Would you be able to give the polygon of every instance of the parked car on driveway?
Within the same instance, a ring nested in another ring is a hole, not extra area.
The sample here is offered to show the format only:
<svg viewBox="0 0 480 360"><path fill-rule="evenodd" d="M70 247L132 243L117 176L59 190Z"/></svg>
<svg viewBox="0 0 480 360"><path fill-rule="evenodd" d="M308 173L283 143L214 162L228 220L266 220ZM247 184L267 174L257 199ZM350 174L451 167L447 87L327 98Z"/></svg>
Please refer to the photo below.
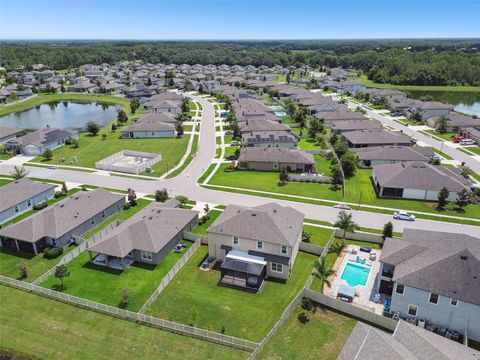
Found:
<svg viewBox="0 0 480 360"><path fill-rule="evenodd" d="M473 145L477 143L472 139L464 139L460 141L460 145Z"/></svg>
<svg viewBox="0 0 480 360"><path fill-rule="evenodd" d="M415 215L409 213L404 211L398 211L394 213L393 218L398 220L415 221Z"/></svg>
<svg viewBox="0 0 480 360"><path fill-rule="evenodd" d="M452 141L454 143L459 143L466 138L462 136L457 136L459 137L455 137Z"/></svg>

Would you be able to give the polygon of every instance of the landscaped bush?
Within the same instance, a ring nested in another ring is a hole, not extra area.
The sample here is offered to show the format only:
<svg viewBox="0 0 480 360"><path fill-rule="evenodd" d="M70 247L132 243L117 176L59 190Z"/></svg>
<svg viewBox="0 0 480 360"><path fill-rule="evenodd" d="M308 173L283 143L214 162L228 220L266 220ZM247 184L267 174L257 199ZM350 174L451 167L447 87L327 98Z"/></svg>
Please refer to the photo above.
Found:
<svg viewBox="0 0 480 360"><path fill-rule="evenodd" d="M199 220L198 224L201 225L207 222L210 218L210 216L209 215L205 215L203 216L199 219Z"/></svg>
<svg viewBox="0 0 480 360"><path fill-rule="evenodd" d="M303 324L305 324L309 322L309 318L307 313L306 312L302 312L297 316L299 317L297 317L299 321Z"/></svg>
<svg viewBox="0 0 480 360"><path fill-rule="evenodd" d="M61 247L52 247L50 248L46 248L43 253L43 257L47 259L52 259L57 257L62 254L63 254L63 248Z"/></svg>
<svg viewBox="0 0 480 360"><path fill-rule="evenodd" d="M36 204L33 206L33 210L40 210L45 208L49 205L48 204L47 202L41 202L43 203Z"/></svg>
<svg viewBox="0 0 480 360"><path fill-rule="evenodd" d="M64 194L60 191L56 191L54 197L56 198L60 198L64 196Z"/></svg>
<svg viewBox="0 0 480 360"><path fill-rule="evenodd" d="M123 206L123 210L127 210L130 209L131 206L129 202L126 202Z"/></svg>

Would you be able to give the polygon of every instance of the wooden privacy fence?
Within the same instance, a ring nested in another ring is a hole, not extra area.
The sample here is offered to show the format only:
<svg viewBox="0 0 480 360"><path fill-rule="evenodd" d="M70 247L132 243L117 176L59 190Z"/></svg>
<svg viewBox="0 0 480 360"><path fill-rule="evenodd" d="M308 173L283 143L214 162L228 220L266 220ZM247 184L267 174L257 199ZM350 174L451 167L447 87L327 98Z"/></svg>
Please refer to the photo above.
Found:
<svg viewBox="0 0 480 360"><path fill-rule="evenodd" d="M215 332L177 323L147 315L126 310L88 300L52 290L30 283L13 279L0 275L0 283L37 294L45 296L59 301L74 305L105 314L135 322L186 335L244 350L253 351L258 345L258 343Z"/></svg>
<svg viewBox="0 0 480 360"><path fill-rule="evenodd" d="M180 259L176 263L172 269L164 276L161 282L157 288L146 302L142 307L138 313L144 313L145 311L157 298L174 277L183 267L193 254L201 245L201 237L199 236L193 244Z"/></svg>

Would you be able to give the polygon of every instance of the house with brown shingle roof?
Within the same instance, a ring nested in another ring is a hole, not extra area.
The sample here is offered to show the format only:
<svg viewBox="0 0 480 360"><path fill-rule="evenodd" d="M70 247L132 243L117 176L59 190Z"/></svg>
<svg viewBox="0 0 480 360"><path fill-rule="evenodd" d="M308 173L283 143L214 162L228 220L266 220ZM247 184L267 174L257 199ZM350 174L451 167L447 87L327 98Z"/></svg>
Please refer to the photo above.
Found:
<svg viewBox="0 0 480 360"><path fill-rule="evenodd" d="M315 170L315 163L313 155L300 150L284 148L252 147L245 147L240 150L238 162L238 169L244 169L262 171L272 171L279 172L283 171L294 172L311 172Z"/></svg>
<svg viewBox="0 0 480 360"><path fill-rule="evenodd" d="M254 290L260 289L265 278L276 278L285 280L289 278L298 250L301 241L304 215L291 207L284 207L274 203L253 207L243 207L232 205L228 206L225 210L215 221L207 231L209 255L221 262L221 275L220 284L239 287Z"/></svg>

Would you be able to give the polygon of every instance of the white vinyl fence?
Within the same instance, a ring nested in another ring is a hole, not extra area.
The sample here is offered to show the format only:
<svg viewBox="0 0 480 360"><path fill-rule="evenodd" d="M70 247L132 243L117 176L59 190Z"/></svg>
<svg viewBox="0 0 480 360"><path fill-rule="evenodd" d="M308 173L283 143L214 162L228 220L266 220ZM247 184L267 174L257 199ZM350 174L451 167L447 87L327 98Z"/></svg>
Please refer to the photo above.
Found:
<svg viewBox="0 0 480 360"><path fill-rule="evenodd" d="M258 345L258 343L215 332L177 323L143 314L133 312L104 304L99 303L52 290L33 284L18 280L13 279L0 275L0 283L48 297L53 299L85 308L101 313L106 314L131 321L140 323L166 330L206 340L224 345L249 351L253 351Z"/></svg>
<svg viewBox="0 0 480 360"><path fill-rule="evenodd" d="M165 275L160 284L154 292L142 307L138 313L144 313L147 308L153 303L164 289L170 282L174 277L183 267L193 254L201 245L201 237L199 236L190 248L186 252L176 263L173 268L171 268L169 272Z"/></svg>

